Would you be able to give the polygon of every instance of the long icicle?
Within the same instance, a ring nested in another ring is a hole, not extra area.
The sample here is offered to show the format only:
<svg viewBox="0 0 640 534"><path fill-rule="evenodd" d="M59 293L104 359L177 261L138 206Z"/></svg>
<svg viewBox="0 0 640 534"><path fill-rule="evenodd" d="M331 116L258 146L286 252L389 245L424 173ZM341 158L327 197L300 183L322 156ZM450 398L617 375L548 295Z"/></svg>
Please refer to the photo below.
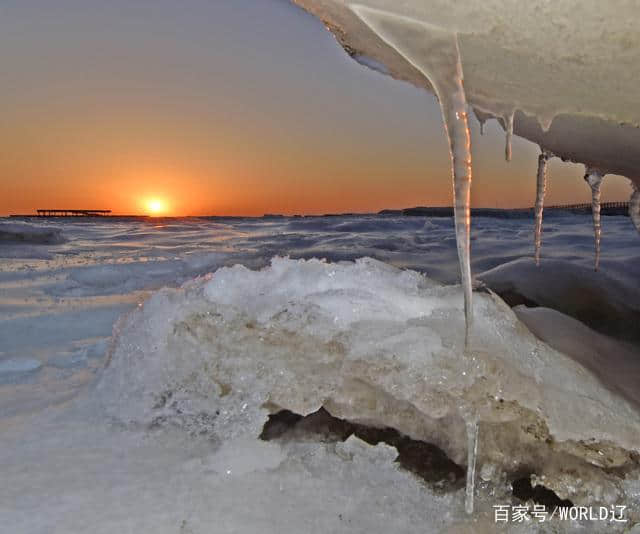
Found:
<svg viewBox="0 0 640 534"><path fill-rule="evenodd" d="M472 284L470 264L470 196L472 177L471 141L468 123L466 98L463 83L463 75L457 35L416 20L360 5L352 4L349 8L386 43L394 49L429 80L439 100L445 129L449 142L452 165L455 229L464 298L465 324L465 353L469 355L470 337L473 318L472 295ZM468 431L474 442L470 449L470 463L467 476L467 498L465 506L468 513L472 513L475 484L475 458L477 450L477 423L473 423ZM471 405L466 408L474 414L475 408ZM473 416L472 421L478 420Z"/></svg>
<svg viewBox="0 0 640 534"><path fill-rule="evenodd" d="M538 159L537 181L535 209L535 234L534 238L535 250L535 259L536 265L540 265L541 240L542 232L544 201L546 191L547 171L547 165L549 154L543 150Z"/></svg>
<svg viewBox="0 0 640 534"><path fill-rule="evenodd" d="M455 90L448 93L448 98L441 97L441 103L445 126L449 138L452 163L453 191L455 226L457 245L461 275L461 280L464 293L464 304L466 324L465 337L465 345L469 346L471 328L473 319L472 298L472 282L470 264L470 198L472 178L472 167L471 142L466 109L466 99L462 81L462 69L458 54L457 75L455 79Z"/></svg>
<svg viewBox="0 0 640 534"><path fill-rule="evenodd" d="M429 80L439 100L446 133L448 137L452 164L455 230L464 298L465 322L465 348L469 347L471 327L473 319L472 296L472 282L470 264L470 196L472 177L471 143L467 112L467 107L457 35L420 21L353 3L349 8L385 42L394 49Z"/></svg>
<svg viewBox="0 0 640 534"><path fill-rule="evenodd" d="M587 167L585 170L586 173L584 178L591 188L592 194L592 214L594 230L595 246L595 270L599 270L601 237L601 215L600 211L601 185L603 180L603 176L601 172L595 169Z"/></svg>
<svg viewBox="0 0 640 534"><path fill-rule="evenodd" d="M629 215L637 231L640 232L640 188L633 182L631 182L633 190L629 202Z"/></svg>

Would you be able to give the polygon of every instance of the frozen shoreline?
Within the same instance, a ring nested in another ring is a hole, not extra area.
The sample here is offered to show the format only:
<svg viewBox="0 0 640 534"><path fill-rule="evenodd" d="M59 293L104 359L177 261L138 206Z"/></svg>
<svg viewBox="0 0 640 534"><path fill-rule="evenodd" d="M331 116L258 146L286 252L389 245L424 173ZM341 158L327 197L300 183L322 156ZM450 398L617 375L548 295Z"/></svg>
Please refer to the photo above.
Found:
<svg viewBox="0 0 640 534"><path fill-rule="evenodd" d="M265 373L274 365L251 371L257 355L293 352L329 365L339 345L329 344L326 353L319 342L284 335L280 348L265 348L264 327L254 328L287 302L299 301L272 326L305 335L340 333L337 344L366 343L385 348L370 337L376 332L399 344L394 351L418 365L431 361L420 351L436 350L443 335L453 337L440 345L455 352L463 327L455 288L424 281L416 285L456 311L448 322L426 333L420 319L411 319L392 336L382 326L348 326L362 313L395 322L424 303L409 289L419 275L380 264L371 282L347 263L292 265L286 276L261 275L237 268L202 279L193 278L238 262L257 270L282 250L299 257L325 256L336 262L373 254L385 261L439 275L445 283L455 276L456 254L451 220L386 217L213 221L177 220L160 229L141 222L62 225L66 243L41 245L50 259L10 259L3 262L0 326L4 341L0 360L34 358L44 365L9 376L0 386L1 465L8 481L0 494L14 532L50 532L55 519L57 532L83 532L89 523L96 532L122 529L202 533L255 530L286 531L290 523L305 531L363 532L380 529L414 533L417 524L430 533L467 528L490 532L494 529L492 505L512 502L509 478L499 478L500 468L490 473L486 451L510 450L508 443L490 443L481 423L475 516L464 516L464 489L438 490L395 464L396 449L384 443L374 447L353 438L344 443L311 436L272 442L256 440L268 418L259 394L270 382ZM530 220L477 219L474 225L475 273L496 267L512 273L497 279L531 280L512 258L533 254ZM547 224L546 253L563 267L557 273L591 271L590 217L574 215ZM623 295L633 286L637 239L625 218L607 218L602 271L588 281L598 291L598 279L613 279ZM466 462L466 439L453 419L445 425L453 433L414 434L406 421L389 419L386 424L440 447L463 469ZM331 384L324 374L285 368L283 395L292 395L305 406L287 405L294 413L312 413L323 404L306 398L305 379ZM607 477L582 484L605 499L617 498L610 488L621 488L632 502L639 497L638 482ZM240 314L221 331L239 338L225 342L220 334L208 335L199 321L213 310L212 301L222 314ZM245 356L213 364L214 374L195 369L206 358L235 351ZM371 425L376 419L356 405L350 413L336 411L335 402L332 414ZM306 306L340 310L337 323L300 312ZM605 383L631 377L627 361L620 361L602 378ZM624 425L625 401L610 413L613 439ZM547 483L561 493L572 481L554 476L554 465L546 465ZM175 326L175 346L162 357L155 341L165 339ZM225 290L205 298L197 292L226 276ZM308 273L304 269L330 269L333 264L344 280ZM498 312L501 336L514 317L506 307ZM353 371L370 382L378 371L362 366ZM108 342L115 318L124 313L116 328L116 346ZM365 301L359 291L365 281L374 290ZM375 398L390 398L408 388L404 385ZM606 452L618 464L625 456L614 448ZM385 305L387 297L402 304L402 313ZM505 423L505 436L517 436L519 431ZM601 388L602 395L615 399L614 388ZM160 286L178 286L186 281L185 288L153 291ZM254 297L272 291L272 297L264 296L264 309ZM238 306L258 306L246 316ZM449 369L447 380L459 380L454 368ZM487 297L479 292L476 301L484 308ZM58 334L62 319L68 340ZM229 381L217 375L224 364ZM588 339L578 327L574 339ZM129 357L140 370L123 365ZM573 497L577 505L588 501L582 496ZM243 379L259 381L242 388ZM107 370L102 370L108 354L112 354ZM425 408L437 409L424 397ZM312 283L325 284L314 293ZM399 373L401 381L415 375ZM273 509L286 511L274 518Z"/></svg>

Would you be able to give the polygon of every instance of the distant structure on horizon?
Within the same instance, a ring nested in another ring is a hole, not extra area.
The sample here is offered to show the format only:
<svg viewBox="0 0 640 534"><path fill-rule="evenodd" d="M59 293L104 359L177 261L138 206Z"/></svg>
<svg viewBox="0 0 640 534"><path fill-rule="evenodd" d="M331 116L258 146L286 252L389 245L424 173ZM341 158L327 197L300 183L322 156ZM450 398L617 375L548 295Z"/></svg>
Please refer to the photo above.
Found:
<svg viewBox="0 0 640 534"><path fill-rule="evenodd" d="M37 209L37 216L42 217L99 217L109 215L112 210L88 210L66 209Z"/></svg>
<svg viewBox="0 0 640 534"><path fill-rule="evenodd" d="M10 217L17 218L60 218L64 217L79 218L102 218L106 217L127 218L148 218L148 215L123 215L117 214L113 215L111 210L74 209L37 209L35 214L11 214Z"/></svg>
<svg viewBox="0 0 640 534"><path fill-rule="evenodd" d="M424 207L421 206L396 210L389 209L378 212L379 215L445 217L453 217L453 207L449 206L441 207ZM531 216L534 212L534 207L529 208L471 208L471 212L476 216L484 216L504 218L522 218ZM592 207L590 203L545 206L545 211L565 211L576 214L591 214ZM628 216L629 202L607 202L601 204L601 212L603 216L612 215L617 215Z"/></svg>

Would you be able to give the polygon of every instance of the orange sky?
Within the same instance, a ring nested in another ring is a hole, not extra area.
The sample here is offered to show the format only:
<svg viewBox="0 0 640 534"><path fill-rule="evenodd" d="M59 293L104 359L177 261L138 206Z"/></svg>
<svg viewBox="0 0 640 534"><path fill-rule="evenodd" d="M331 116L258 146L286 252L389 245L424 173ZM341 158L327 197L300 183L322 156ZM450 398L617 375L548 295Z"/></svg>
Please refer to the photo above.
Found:
<svg viewBox="0 0 640 534"><path fill-rule="evenodd" d="M281 0L218 2L193 1L187 9L169 0L131 4L124 0L95 4L73 0L39 4L8 0L0 18L0 64L4 65L0 97L3 115L0 124L0 214L33 212L37 208L110 209L118 213L146 213L150 198L164 201L167 215L210 214L246 215L366 211L422 205L448 205L451 201L449 157L437 103L432 95L368 70L352 61L314 18ZM473 119L474 182L473 205L492 207L530 206L533 202L538 147L516 138L513 162L503 162L503 130L493 121L482 138ZM589 188L582 182L583 166L552 162L548 202L557 203L589 200ZM604 200L627 200L629 188L621 177L605 180Z"/></svg>

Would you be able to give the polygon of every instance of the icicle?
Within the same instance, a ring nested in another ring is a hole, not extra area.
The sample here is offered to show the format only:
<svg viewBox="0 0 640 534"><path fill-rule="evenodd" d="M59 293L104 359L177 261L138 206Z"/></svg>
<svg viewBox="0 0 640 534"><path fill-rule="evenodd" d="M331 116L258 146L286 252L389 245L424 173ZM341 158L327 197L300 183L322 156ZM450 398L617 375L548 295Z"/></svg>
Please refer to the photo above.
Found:
<svg viewBox="0 0 640 534"><path fill-rule="evenodd" d="M512 112L504 118L506 134L505 153L505 157L506 161L511 161L512 155L512 143L513 129L514 113Z"/></svg>
<svg viewBox="0 0 640 534"><path fill-rule="evenodd" d="M535 258L536 266L540 264L541 239L542 231L544 199L546 190L547 170L547 163L549 155L543 150L538 159L537 181L535 211L535 235L534 239L535 245Z"/></svg>
<svg viewBox="0 0 640 534"><path fill-rule="evenodd" d="M629 201L629 215L637 231L640 232L640 189L635 183L631 182L633 190L632 194Z"/></svg>
<svg viewBox="0 0 640 534"><path fill-rule="evenodd" d="M493 115L489 113L484 112L479 109L474 107L473 110L476 117L479 123L480 127L480 134L484 136L484 126L487 120L488 120L493 117Z"/></svg>
<svg viewBox="0 0 640 534"><path fill-rule="evenodd" d="M467 348L469 343L472 320L472 285L470 265L470 195L472 176L471 144L466 107L466 99L463 84L463 76L457 38L455 34L417 20L361 5L349 6L362 21L366 24L384 41L427 77L435 91L440 103L446 133L449 140L453 180L455 228L463 291L466 326L465 337Z"/></svg>
<svg viewBox="0 0 640 534"><path fill-rule="evenodd" d="M546 133L550 130L553 121L555 117L555 115L550 114L548 115L539 115L538 117L538 121L540 125L543 132Z"/></svg>
<svg viewBox="0 0 640 534"><path fill-rule="evenodd" d="M586 173L584 178L592 189L592 213L594 230L595 244L595 270L597 271L599 267L600 255L601 227L600 202L601 191L600 190L603 178L603 176L600 171L587 167L585 170Z"/></svg>
<svg viewBox="0 0 640 534"><path fill-rule="evenodd" d="M472 514L474 507L475 479L476 460L477 456L478 438L478 422L476 420L466 422L467 440L467 451L468 455L467 466L466 491L465 498L465 509L467 514Z"/></svg>

